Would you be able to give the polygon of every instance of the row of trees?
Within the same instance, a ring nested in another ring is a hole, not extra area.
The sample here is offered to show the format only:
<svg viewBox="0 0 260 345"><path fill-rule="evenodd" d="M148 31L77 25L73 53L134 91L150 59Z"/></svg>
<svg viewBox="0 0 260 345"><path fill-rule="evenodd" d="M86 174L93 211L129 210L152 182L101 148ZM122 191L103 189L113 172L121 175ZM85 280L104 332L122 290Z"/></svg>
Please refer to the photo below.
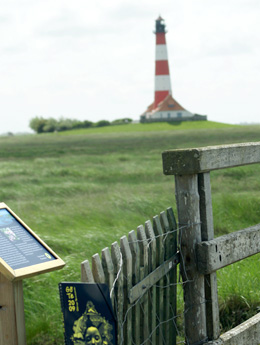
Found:
<svg viewBox="0 0 260 345"><path fill-rule="evenodd" d="M128 118L124 118L115 120L111 122L105 120L101 120L95 123L87 120L82 121L74 119L62 118L59 119L38 117L31 119L29 127L37 133L46 133L63 131L75 129L87 128L100 127L114 125L128 124L132 122L132 119Z"/></svg>

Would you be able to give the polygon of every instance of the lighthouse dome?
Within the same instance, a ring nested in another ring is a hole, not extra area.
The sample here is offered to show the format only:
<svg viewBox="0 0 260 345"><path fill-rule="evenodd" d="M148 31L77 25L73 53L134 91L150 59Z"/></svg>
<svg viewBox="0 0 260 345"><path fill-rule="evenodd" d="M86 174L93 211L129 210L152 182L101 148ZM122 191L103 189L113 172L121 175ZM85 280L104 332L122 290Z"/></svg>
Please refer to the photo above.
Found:
<svg viewBox="0 0 260 345"><path fill-rule="evenodd" d="M165 30L165 24L164 20L160 15L156 21L156 29L155 33L163 33L167 32Z"/></svg>

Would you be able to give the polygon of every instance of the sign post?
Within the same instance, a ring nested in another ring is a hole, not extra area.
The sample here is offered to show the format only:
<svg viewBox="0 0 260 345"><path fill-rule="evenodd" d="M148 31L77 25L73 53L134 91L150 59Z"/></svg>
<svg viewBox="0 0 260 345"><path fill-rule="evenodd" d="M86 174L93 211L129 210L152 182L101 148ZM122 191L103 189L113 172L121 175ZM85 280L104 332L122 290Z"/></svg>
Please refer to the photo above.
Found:
<svg viewBox="0 0 260 345"><path fill-rule="evenodd" d="M0 345L26 345L25 324L24 310L23 287L22 280L39 274L55 270L62 268L66 264L29 228L5 203L0 203Z"/></svg>
<svg viewBox="0 0 260 345"><path fill-rule="evenodd" d="M15 345L17 344L22 345L26 345L25 326L24 307L23 292L23 288L22 281L12 282L6 278L0 272L0 307L1 305L0 314L0 344L2 345L6 344Z"/></svg>

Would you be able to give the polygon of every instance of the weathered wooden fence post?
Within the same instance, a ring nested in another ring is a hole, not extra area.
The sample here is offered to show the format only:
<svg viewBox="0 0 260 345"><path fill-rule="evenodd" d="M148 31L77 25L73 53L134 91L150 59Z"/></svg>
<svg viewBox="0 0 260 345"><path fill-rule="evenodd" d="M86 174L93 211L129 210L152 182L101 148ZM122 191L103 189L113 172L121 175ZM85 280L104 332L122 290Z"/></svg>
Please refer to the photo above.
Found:
<svg viewBox="0 0 260 345"><path fill-rule="evenodd" d="M220 330L219 325L219 315L216 271L206 275L199 272L197 267L196 244L202 241L212 240L214 237L210 177L209 171L201 173L196 167L198 155L190 150L176 150L163 152L163 161L164 173L168 175L175 175L175 189L178 213L180 232L179 236L180 254L180 268L184 284L185 320L185 333L187 344L197 344L218 338Z"/></svg>
<svg viewBox="0 0 260 345"><path fill-rule="evenodd" d="M196 264L195 247L197 243L201 242L200 208L199 206L198 177L197 175L176 175L175 180L176 196L178 212L178 216L180 229L179 239L181 256L180 267L183 281L185 308L184 312L185 318L185 336L188 344L202 343L207 339L205 297L204 280L204 276L197 271Z"/></svg>
<svg viewBox="0 0 260 345"><path fill-rule="evenodd" d="M198 184L200 200L200 207L201 229L201 241L208 241L214 239L213 215L212 210L211 188L210 181L210 172L198 174ZM212 273L204 276L205 280L205 288L206 308L206 312L207 334L209 340L213 340L218 338L220 334L219 317L218 295L217 286L217 277L216 272L212 272Z"/></svg>

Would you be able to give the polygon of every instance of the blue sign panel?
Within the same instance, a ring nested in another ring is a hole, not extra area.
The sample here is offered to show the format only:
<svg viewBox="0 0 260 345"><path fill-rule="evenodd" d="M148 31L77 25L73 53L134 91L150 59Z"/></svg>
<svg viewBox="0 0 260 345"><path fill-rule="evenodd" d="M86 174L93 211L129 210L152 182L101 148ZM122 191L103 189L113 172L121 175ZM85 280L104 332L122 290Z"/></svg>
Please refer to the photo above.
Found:
<svg viewBox="0 0 260 345"><path fill-rule="evenodd" d="M43 263L50 261L57 260L33 235L6 209L0 209L0 258L2 259L14 270Z"/></svg>

